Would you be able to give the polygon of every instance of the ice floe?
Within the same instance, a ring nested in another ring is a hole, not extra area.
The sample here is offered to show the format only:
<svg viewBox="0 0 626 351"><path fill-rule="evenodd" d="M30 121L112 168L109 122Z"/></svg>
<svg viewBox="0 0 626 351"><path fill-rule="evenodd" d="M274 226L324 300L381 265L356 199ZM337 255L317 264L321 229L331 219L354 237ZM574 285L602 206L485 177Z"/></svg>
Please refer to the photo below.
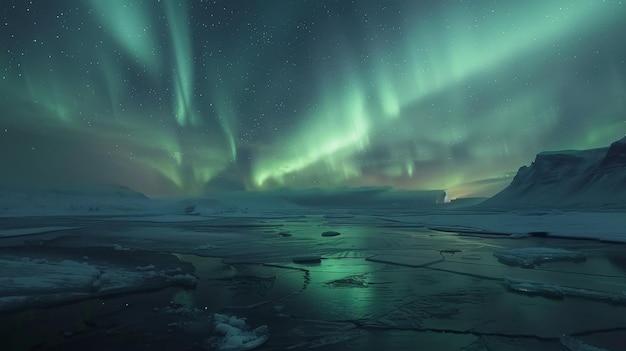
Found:
<svg viewBox="0 0 626 351"><path fill-rule="evenodd" d="M622 293L600 291L582 288L570 287L555 284L512 278L506 278L505 281L511 290L527 294L544 296L552 298L561 298L567 296L583 298L618 304L626 304L626 295L623 291Z"/></svg>
<svg viewBox="0 0 626 351"><path fill-rule="evenodd" d="M178 269L158 270L155 266L151 265L140 267L129 267L106 264L95 264L71 260L53 260L22 257L2 256L0 261L3 273L0 279L0 312L15 310L26 307L35 307L75 301L97 296L103 296L122 293L128 293L174 286L193 287L196 283L196 278Z"/></svg>
<svg viewBox="0 0 626 351"><path fill-rule="evenodd" d="M560 261L581 262L586 260L586 255L583 253L556 248L534 247L528 247L524 248L517 248L497 250L492 253L501 262L508 265L518 266L526 268L531 268L542 263Z"/></svg>

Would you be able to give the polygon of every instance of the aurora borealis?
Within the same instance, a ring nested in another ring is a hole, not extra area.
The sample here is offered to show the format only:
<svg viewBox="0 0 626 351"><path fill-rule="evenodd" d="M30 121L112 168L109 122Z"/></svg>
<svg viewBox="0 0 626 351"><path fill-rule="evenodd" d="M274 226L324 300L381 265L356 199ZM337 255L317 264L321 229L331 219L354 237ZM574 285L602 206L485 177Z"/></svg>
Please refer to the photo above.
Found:
<svg viewBox="0 0 626 351"><path fill-rule="evenodd" d="M626 134L626 2L616 0L544 1L350 1L302 0L252 1L88 0L22 1L3 1L0 37L0 184L63 185L77 183L112 183L125 185L152 195L200 195L217 191L385 185L405 189L446 189L453 197L490 195L507 185L508 176L543 150L603 147Z"/></svg>

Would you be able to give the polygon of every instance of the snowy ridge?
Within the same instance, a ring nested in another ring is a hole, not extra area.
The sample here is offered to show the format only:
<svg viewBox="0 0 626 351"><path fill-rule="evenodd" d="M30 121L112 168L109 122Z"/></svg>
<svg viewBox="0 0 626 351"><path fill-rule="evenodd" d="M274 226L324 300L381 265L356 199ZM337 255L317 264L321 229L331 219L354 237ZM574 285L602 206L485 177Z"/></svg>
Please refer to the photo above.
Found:
<svg viewBox="0 0 626 351"><path fill-rule="evenodd" d="M587 150L572 150L539 153L532 165L521 167L511 184L502 191L484 202L481 206L542 207L626 207L626 188L622 185L626 183L626 142L622 139L613 143L610 147Z"/></svg>

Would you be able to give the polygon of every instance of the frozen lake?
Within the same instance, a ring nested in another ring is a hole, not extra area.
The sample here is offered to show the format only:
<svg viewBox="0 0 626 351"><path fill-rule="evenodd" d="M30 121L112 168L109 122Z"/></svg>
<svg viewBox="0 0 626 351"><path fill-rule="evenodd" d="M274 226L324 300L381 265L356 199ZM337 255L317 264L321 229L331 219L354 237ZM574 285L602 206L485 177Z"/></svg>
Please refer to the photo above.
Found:
<svg viewBox="0 0 626 351"><path fill-rule="evenodd" d="M585 345L607 350L621 350L626 336L626 254L623 245L599 241L556 238L538 232L531 236L454 233L431 230L402 216L376 216L362 212L331 215L287 212L239 217L162 216L148 217L69 217L3 218L0 234L0 260L5 268L0 278L0 333L4 349L117 350L225 349L232 344L262 350L305 349L344 350L597 350ZM225 337L216 331L216 313L247 320L242 335Z"/></svg>

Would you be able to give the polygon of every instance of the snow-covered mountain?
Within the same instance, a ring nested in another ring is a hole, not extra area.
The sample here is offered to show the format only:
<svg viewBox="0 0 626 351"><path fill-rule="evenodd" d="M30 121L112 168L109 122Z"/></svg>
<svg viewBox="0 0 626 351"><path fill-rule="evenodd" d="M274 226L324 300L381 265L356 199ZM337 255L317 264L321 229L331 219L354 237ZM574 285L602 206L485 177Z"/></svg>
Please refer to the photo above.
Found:
<svg viewBox="0 0 626 351"><path fill-rule="evenodd" d="M626 207L626 137L613 143L609 147L587 150L571 150L539 153L532 165L521 167L511 184L499 193L484 202L481 206L544 207L604 207L609 208Z"/></svg>

